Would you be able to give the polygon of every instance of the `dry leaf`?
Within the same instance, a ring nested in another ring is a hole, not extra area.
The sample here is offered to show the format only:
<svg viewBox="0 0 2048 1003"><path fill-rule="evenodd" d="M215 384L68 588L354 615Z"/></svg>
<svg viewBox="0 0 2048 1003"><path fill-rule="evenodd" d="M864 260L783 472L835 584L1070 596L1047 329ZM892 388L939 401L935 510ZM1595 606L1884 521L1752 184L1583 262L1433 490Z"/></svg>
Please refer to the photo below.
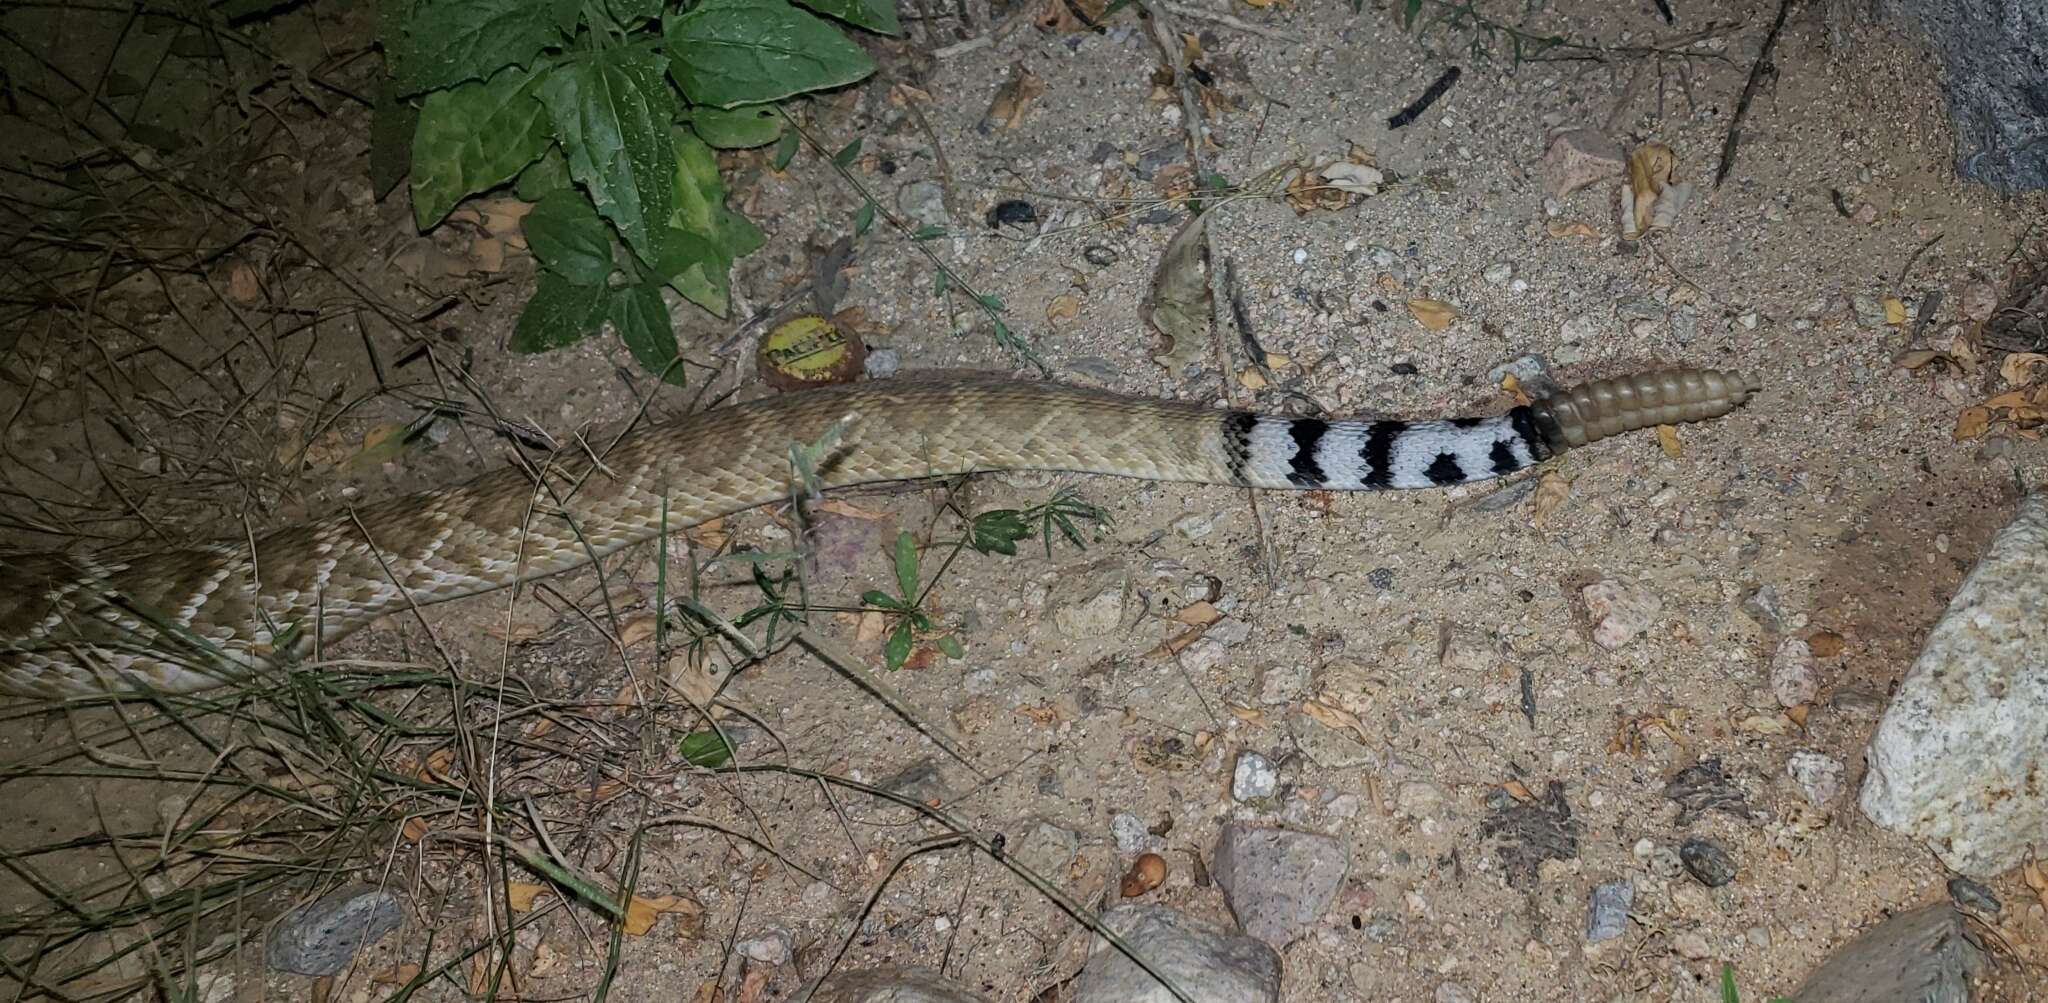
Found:
<svg viewBox="0 0 2048 1003"><path fill-rule="evenodd" d="M1291 358L1284 354L1268 352L1265 357L1267 369L1282 369L1291 365Z"/></svg>
<svg viewBox="0 0 2048 1003"><path fill-rule="evenodd" d="M1177 653L1203 636L1206 631L1206 626L1197 626L1164 641L1146 652L1142 657L1148 659L1163 658Z"/></svg>
<svg viewBox="0 0 2048 1003"><path fill-rule="evenodd" d="M1577 237L1597 240L1600 236L1599 232L1592 226L1582 221L1551 221L1546 227L1548 234L1553 238Z"/></svg>
<svg viewBox="0 0 2048 1003"><path fill-rule="evenodd" d="M1534 520L1538 523L1544 522L1568 500L1570 492L1570 482L1554 471L1546 471L1541 477L1533 493L1532 507Z"/></svg>
<svg viewBox="0 0 2048 1003"><path fill-rule="evenodd" d="M262 297L261 283L253 266L243 261L237 261L229 268L228 283L228 294L231 300L241 306L250 306L260 301Z"/></svg>
<svg viewBox="0 0 2048 1003"><path fill-rule="evenodd" d="M1235 717L1248 723L1256 725L1265 723L1268 717L1264 710L1246 705L1234 703L1225 703L1226 709Z"/></svg>
<svg viewBox="0 0 2048 1003"><path fill-rule="evenodd" d="M1362 744L1373 745L1373 739L1361 719L1349 711L1318 698L1303 701L1301 708L1304 714L1330 730L1351 733Z"/></svg>
<svg viewBox="0 0 2048 1003"><path fill-rule="evenodd" d="M886 630L886 617L878 610L869 609L860 613L856 631L856 641L864 646L881 638Z"/></svg>
<svg viewBox="0 0 2048 1003"><path fill-rule="evenodd" d="M1457 317L1456 310L1449 304L1438 300L1423 298L1414 298L1407 301L1407 306L1411 314L1425 329L1432 331L1445 331Z"/></svg>
<svg viewBox="0 0 2048 1003"><path fill-rule="evenodd" d="M1675 153L1664 143L1650 142L1639 146L1630 154L1628 162L1628 184L1623 190L1624 237L1632 241L1657 226L1654 219L1658 201L1670 186L1676 163Z"/></svg>
<svg viewBox="0 0 2048 1003"><path fill-rule="evenodd" d="M1265 389L1269 385L1262 373L1255 369L1246 369L1238 373L1238 380L1243 386L1250 390L1256 391Z"/></svg>
<svg viewBox="0 0 2048 1003"><path fill-rule="evenodd" d="M1046 318L1049 323L1056 323L1077 318L1080 305L1078 298L1071 294L1061 294L1053 299L1049 304L1046 310Z"/></svg>
<svg viewBox="0 0 2048 1003"><path fill-rule="evenodd" d="M1016 712L1024 716L1041 727L1048 728L1056 727L1062 718L1056 706L1051 704L1039 705L1024 704L1017 707Z"/></svg>
<svg viewBox="0 0 2048 1003"><path fill-rule="evenodd" d="M1527 803L1535 800L1533 793L1523 784L1519 780L1509 779L1501 785L1502 789L1516 800Z"/></svg>
<svg viewBox="0 0 2048 1003"><path fill-rule="evenodd" d="M413 817L407 819L401 828L401 834L407 841L416 843L423 839L429 830L425 821L419 817Z"/></svg>
<svg viewBox="0 0 2048 1003"><path fill-rule="evenodd" d="M629 648L654 637L659 618L655 613L644 611L629 616L620 628L620 642L623 647Z"/></svg>
<svg viewBox="0 0 2048 1003"><path fill-rule="evenodd" d="M2048 371L2048 355L2028 352L2019 352L2006 355L2000 365L2000 376L2008 385L2017 387L2029 384L2041 374L2035 370Z"/></svg>
<svg viewBox="0 0 2048 1003"><path fill-rule="evenodd" d="M1819 630L1808 636L1806 640L1810 653L1817 658L1828 658L1840 654L1845 646L1844 638L1838 633L1826 630Z"/></svg>
<svg viewBox="0 0 2048 1003"><path fill-rule="evenodd" d="M1738 729L1746 733L1781 736L1791 733L1790 720L1781 714L1768 715L1758 714L1745 717L1738 725Z"/></svg>
<svg viewBox="0 0 2048 1003"><path fill-rule="evenodd" d="M1194 216L1169 243L1156 270L1146 300L1140 305L1140 318L1166 339L1164 352L1152 356L1175 380L1183 379L1188 368L1204 359L1212 298L1206 275L1207 257L1205 226L1209 213Z"/></svg>
<svg viewBox="0 0 2048 1003"><path fill-rule="evenodd" d="M1988 429L1991 418L1991 411L1987 407L1978 406L1964 409L1958 414L1953 435L1954 441L1965 441L1983 436Z"/></svg>
<svg viewBox="0 0 2048 1003"><path fill-rule="evenodd" d="M1668 424L1659 424L1656 428L1657 437L1660 447L1667 456L1673 458L1681 457L1682 451L1676 427Z"/></svg>
<svg viewBox="0 0 2048 1003"><path fill-rule="evenodd" d="M1919 369L1936 360L1946 358L1942 353L1931 350L1922 349L1903 352L1893 358L1892 362L1895 367L1911 371Z"/></svg>
<svg viewBox="0 0 2048 1003"><path fill-rule="evenodd" d="M1009 77L995 94L978 129L984 134L994 129L1015 129L1023 119L1033 103L1044 92L1044 83L1022 61L1012 64ZM1048 8L1057 10L1062 16L1066 15L1066 0L1048 0ZM1086 5L1094 0L1076 0L1077 4ZM1062 30L1087 30L1083 27Z"/></svg>
<svg viewBox="0 0 2048 1003"><path fill-rule="evenodd" d="M1040 27L1063 33L1071 33L1095 30L1100 24L1100 19L1110 0L1044 0L1036 20Z"/></svg>
<svg viewBox="0 0 2048 1003"><path fill-rule="evenodd" d="M403 962L383 971L373 975L371 981L380 984L398 984L410 982L419 975L423 967L417 962Z"/></svg>
<svg viewBox="0 0 2048 1003"><path fill-rule="evenodd" d="M634 895L629 902L622 923L622 931L629 936L642 936L649 932L662 914L679 913L688 916L701 916L704 908L694 900L686 896L668 895L645 897Z"/></svg>
<svg viewBox="0 0 2048 1003"><path fill-rule="evenodd" d="M1213 604L1206 600L1199 600L1183 608L1172 615L1171 619L1193 626L1205 626L1213 624L1222 619L1223 615Z"/></svg>
<svg viewBox="0 0 2048 1003"><path fill-rule="evenodd" d="M1896 326L1903 324L1907 318L1906 310L1902 301L1896 297L1884 297L1881 301L1887 325Z"/></svg>
<svg viewBox="0 0 2048 1003"><path fill-rule="evenodd" d="M507 881L506 890L509 907L513 912L526 913L532 910L539 895L550 890L546 885L515 881Z"/></svg>
<svg viewBox="0 0 2048 1003"><path fill-rule="evenodd" d="M1345 161L1341 161L1322 167L1318 172L1328 184L1341 192L1363 196L1371 196L1379 193L1385 182L1384 173L1372 166Z"/></svg>
<svg viewBox="0 0 2048 1003"><path fill-rule="evenodd" d="M1789 708L1784 711L1785 716L1801 729L1805 729L1811 706L1810 704L1802 703Z"/></svg>
<svg viewBox="0 0 2048 1003"><path fill-rule="evenodd" d="M815 511L829 512L838 515L865 521L882 521L893 517L891 513L880 510L865 508L850 502L829 497L810 506Z"/></svg>
<svg viewBox="0 0 2048 1003"><path fill-rule="evenodd" d="M563 956L544 940L537 943L534 948L531 963L526 975L532 979L542 979L552 975L560 966Z"/></svg>

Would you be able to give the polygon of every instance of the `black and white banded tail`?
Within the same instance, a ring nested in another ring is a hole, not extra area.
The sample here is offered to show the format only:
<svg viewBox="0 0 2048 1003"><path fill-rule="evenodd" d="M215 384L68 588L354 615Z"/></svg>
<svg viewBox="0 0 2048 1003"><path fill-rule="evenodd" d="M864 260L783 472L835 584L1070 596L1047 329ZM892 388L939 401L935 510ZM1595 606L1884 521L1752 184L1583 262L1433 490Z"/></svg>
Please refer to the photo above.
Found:
<svg viewBox="0 0 2048 1003"><path fill-rule="evenodd" d="M1571 448L1633 430L1720 417L1741 406L1760 385L1739 374L1705 369L1673 369L1598 381L1520 406L1496 417L1425 420L1289 418L1234 411L1223 417L1223 449L1234 480L1251 487L1285 489L1376 490L1444 487L1502 476L1530 467Z"/></svg>

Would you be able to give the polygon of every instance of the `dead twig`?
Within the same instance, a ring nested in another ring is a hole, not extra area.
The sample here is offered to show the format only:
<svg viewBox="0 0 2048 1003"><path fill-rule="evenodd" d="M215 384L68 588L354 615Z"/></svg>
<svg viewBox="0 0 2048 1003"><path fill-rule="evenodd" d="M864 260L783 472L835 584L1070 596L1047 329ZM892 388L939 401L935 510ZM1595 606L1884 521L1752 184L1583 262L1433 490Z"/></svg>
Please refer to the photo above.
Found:
<svg viewBox="0 0 2048 1003"><path fill-rule="evenodd" d="M1781 0L1774 22L1763 41L1732 116L1715 173L1713 185L1718 188L1732 169L1735 153L1741 137L1741 128L1755 95L1765 76L1777 72L1770 56L1795 0Z"/></svg>

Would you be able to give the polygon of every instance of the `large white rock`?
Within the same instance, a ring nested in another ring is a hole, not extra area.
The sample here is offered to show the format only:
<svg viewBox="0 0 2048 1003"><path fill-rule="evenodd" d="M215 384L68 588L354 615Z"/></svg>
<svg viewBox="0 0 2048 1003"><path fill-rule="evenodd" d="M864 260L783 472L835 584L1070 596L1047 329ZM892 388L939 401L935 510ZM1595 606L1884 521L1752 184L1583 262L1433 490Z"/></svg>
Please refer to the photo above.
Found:
<svg viewBox="0 0 2048 1003"><path fill-rule="evenodd" d="M2030 845L2048 853L2048 494L2036 492L2023 499L2015 520L2001 532L1961 585L1880 722L1868 749L1869 769L1859 797L1863 811L1876 823L1925 842L1951 870L1985 879L2021 863Z"/></svg>

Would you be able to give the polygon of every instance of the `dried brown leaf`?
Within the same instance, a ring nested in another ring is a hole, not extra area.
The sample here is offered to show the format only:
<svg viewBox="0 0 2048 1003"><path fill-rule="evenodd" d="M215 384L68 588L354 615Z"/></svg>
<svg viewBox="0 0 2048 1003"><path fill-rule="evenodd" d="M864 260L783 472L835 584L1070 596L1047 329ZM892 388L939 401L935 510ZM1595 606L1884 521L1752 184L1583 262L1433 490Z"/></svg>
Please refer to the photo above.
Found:
<svg viewBox="0 0 2048 1003"><path fill-rule="evenodd" d="M1207 261L1206 223L1209 213L1194 216L1169 243L1156 270L1146 300L1140 305L1140 319L1166 339L1164 351L1152 357L1176 380L1183 378L1188 368L1202 361L1207 345L1212 299L1206 273Z"/></svg>
<svg viewBox="0 0 2048 1003"><path fill-rule="evenodd" d="M2039 353L2019 352L2006 355L2000 365L2000 376L2007 385L2017 387L2026 386L2041 376L2048 373L2048 356Z"/></svg>
<svg viewBox="0 0 2048 1003"><path fill-rule="evenodd" d="M1012 65L1009 77L995 94L981 122L980 131L985 133L994 129L1014 129L1019 125L1044 89L1044 82L1020 61ZM1066 0L1048 0L1048 6L1066 14ZM1084 4L1093 0L1076 0ZM1086 30L1082 28L1061 30Z"/></svg>
<svg viewBox="0 0 2048 1003"><path fill-rule="evenodd" d="M510 910L517 913L526 913L532 911L539 895L551 890L547 885L515 881L507 881L506 886L507 899Z"/></svg>
<svg viewBox="0 0 2048 1003"><path fill-rule="evenodd" d="M1407 301L1407 306L1411 314L1421 326L1430 331L1442 331L1448 329L1457 316L1456 309L1449 304L1439 300L1424 298L1412 298Z"/></svg>

